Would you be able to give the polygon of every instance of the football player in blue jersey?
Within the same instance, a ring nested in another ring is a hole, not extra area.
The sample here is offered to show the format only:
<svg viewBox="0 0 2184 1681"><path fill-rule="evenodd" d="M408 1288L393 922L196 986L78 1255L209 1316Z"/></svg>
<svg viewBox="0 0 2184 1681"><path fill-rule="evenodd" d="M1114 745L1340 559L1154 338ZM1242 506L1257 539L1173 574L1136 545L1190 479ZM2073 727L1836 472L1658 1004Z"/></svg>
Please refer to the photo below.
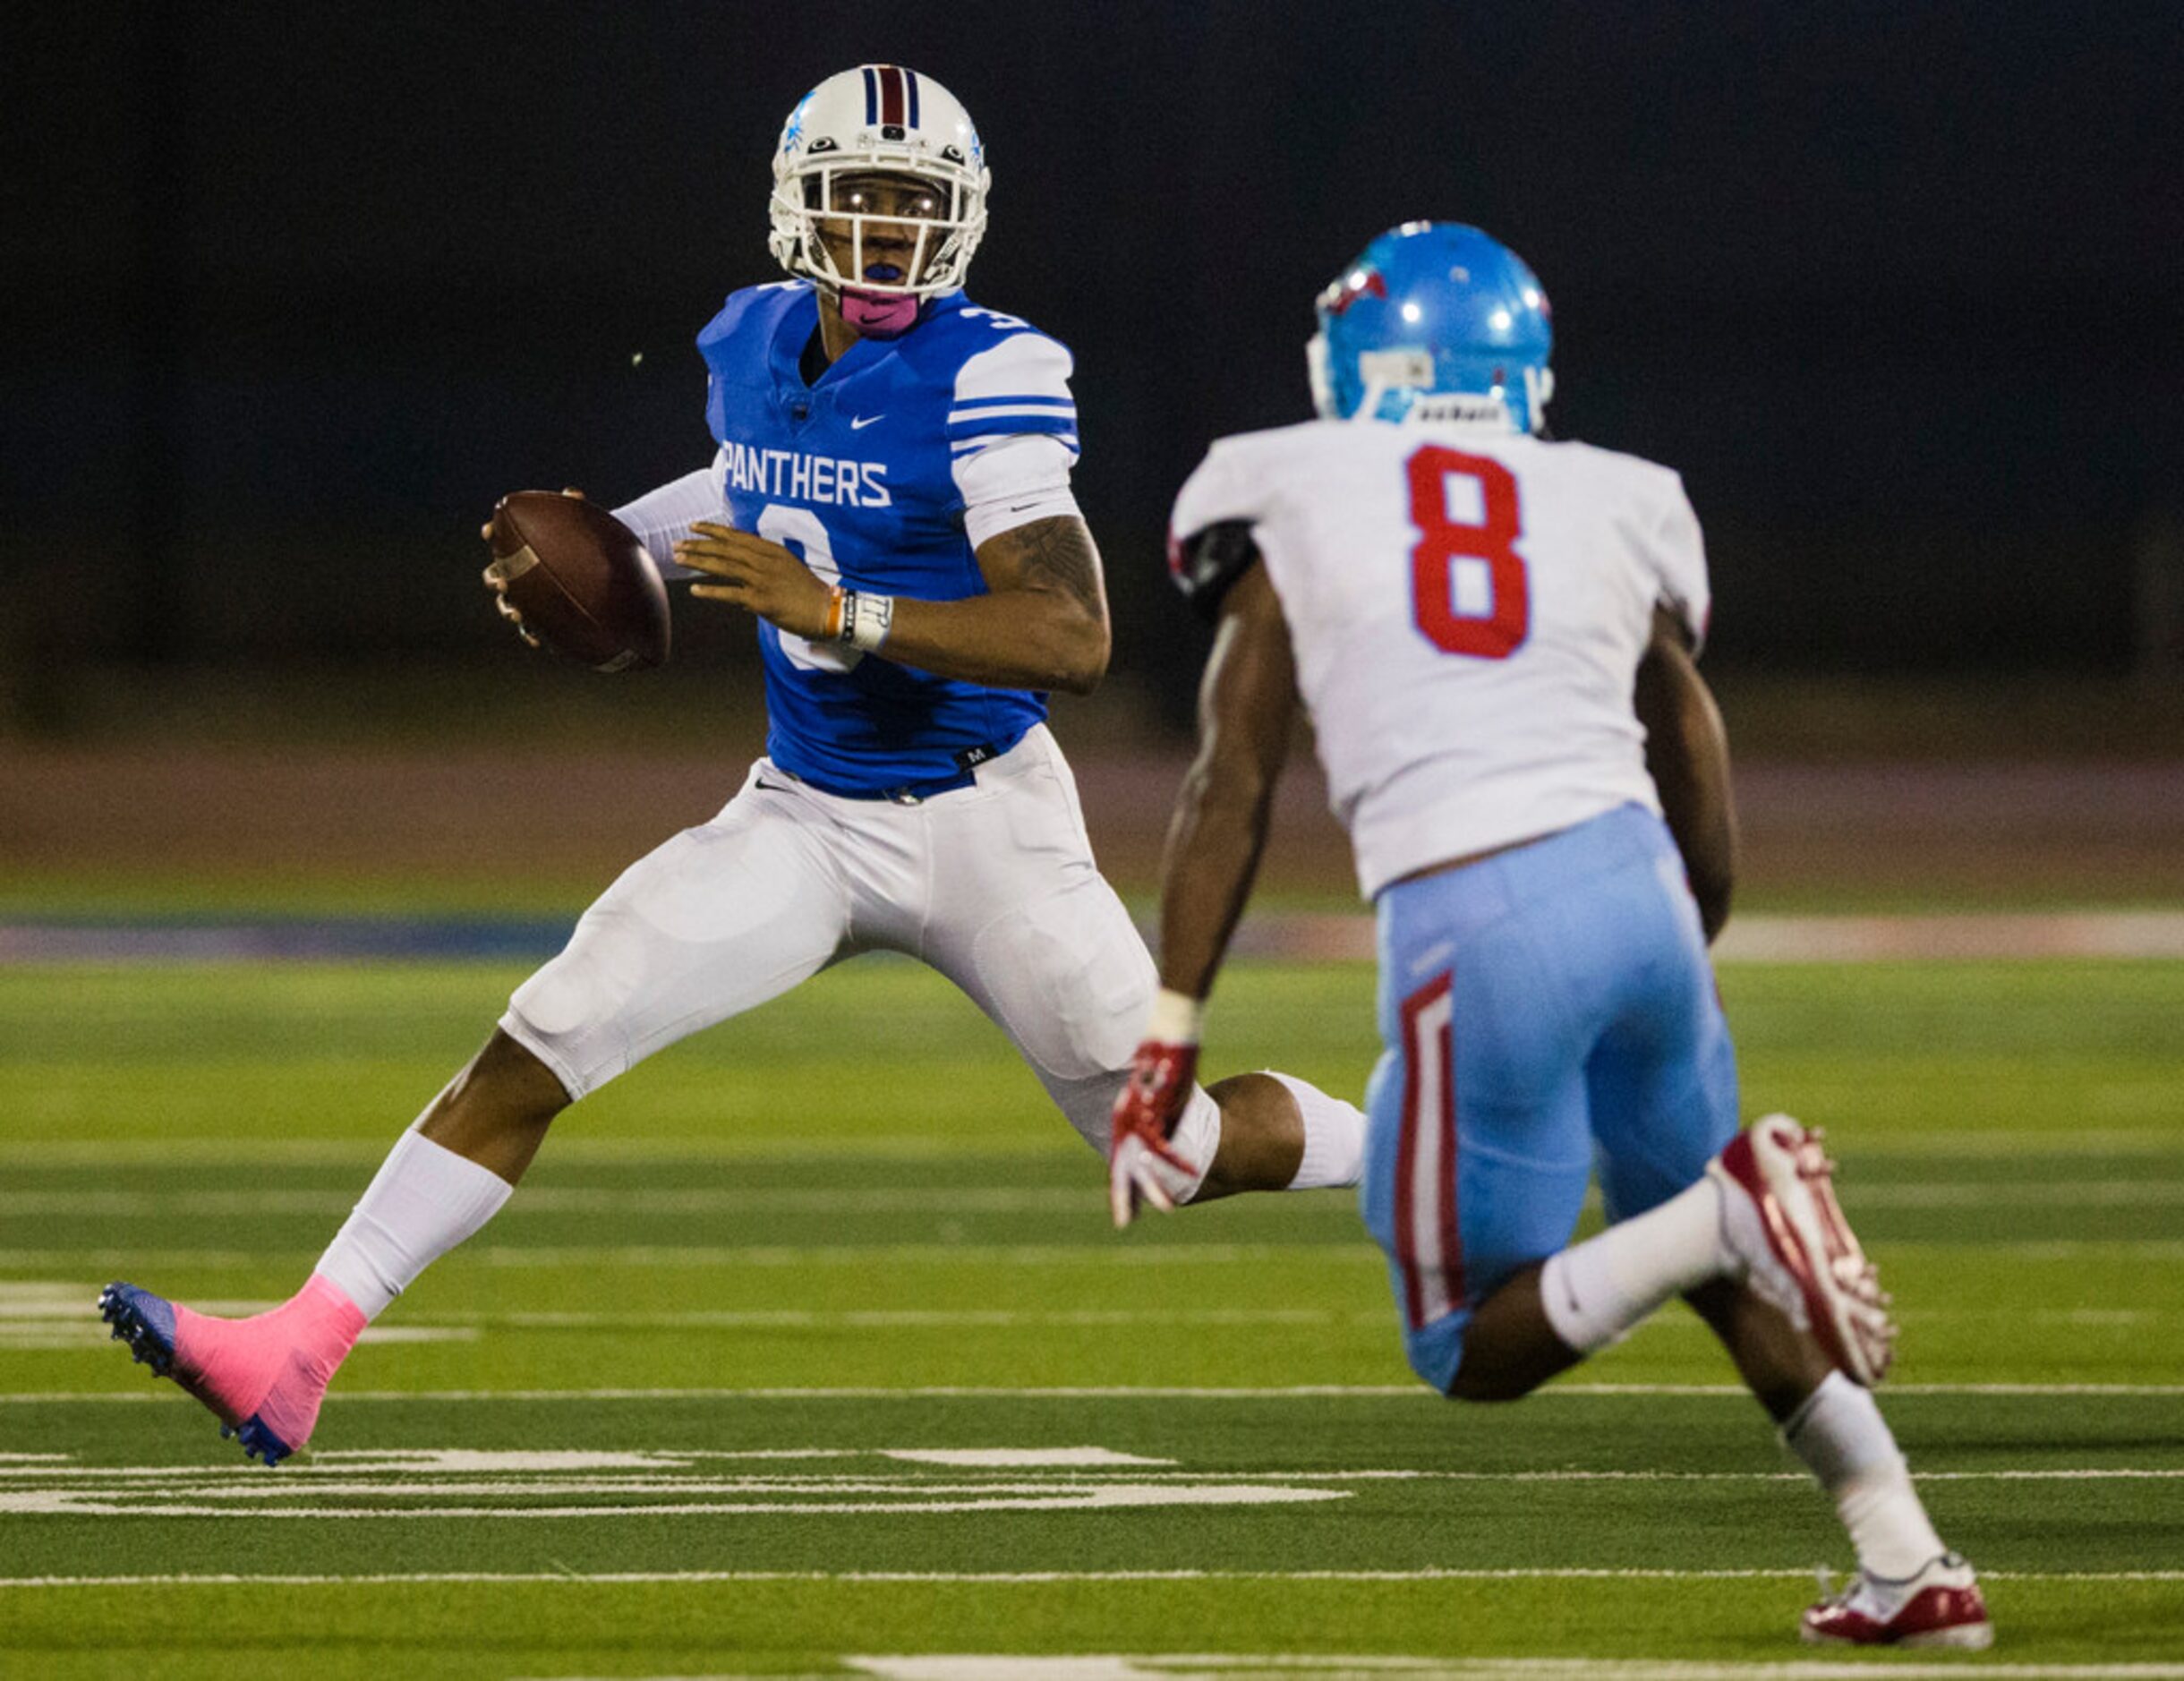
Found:
<svg viewBox="0 0 2184 1681"><path fill-rule="evenodd" d="M618 511L664 567L758 619L771 726L766 752L721 814L639 860L583 916L564 951L518 988L491 1039L400 1139L301 1292L280 1308L245 1320L221 1319L120 1283L102 1296L103 1312L140 1358L182 1384L269 1464L303 1446L329 1379L365 1326L428 1264L481 1228L511 1194L558 1113L660 1048L776 996L836 960L876 949L917 956L955 982L997 1023L1082 1137L1102 1150L1156 978L1151 958L1091 856L1070 770L1044 722L1049 690L1089 691L1105 673L1110 636L1099 555L1070 491L1079 443L1068 351L1018 318L971 305L961 281L985 228L989 169L971 119L944 88L903 67L868 64L823 81L791 113L774 157L770 249L792 278L736 292L701 335L713 461ZM1247 1190L1353 1184L1364 1125L1358 1110L1288 1076L1255 1072L1187 1092L1173 1134L1122 1164L1126 1198L1168 1205Z"/></svg>

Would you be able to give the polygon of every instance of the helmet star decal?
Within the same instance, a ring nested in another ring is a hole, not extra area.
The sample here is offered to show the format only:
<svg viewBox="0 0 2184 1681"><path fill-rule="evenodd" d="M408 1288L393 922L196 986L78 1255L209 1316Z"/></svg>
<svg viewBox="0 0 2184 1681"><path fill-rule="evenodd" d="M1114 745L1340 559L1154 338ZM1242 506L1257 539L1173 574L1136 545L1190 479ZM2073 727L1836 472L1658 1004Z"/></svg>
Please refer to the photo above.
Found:
<svg viewBox="0 0 2184 1681"><path fill-rule="evenodd" d="M789 116L780 142L780 149L784 153L794 153L800 146L803 133L805 115L812 101L814 95L808 94L798 105Z"/></svg>

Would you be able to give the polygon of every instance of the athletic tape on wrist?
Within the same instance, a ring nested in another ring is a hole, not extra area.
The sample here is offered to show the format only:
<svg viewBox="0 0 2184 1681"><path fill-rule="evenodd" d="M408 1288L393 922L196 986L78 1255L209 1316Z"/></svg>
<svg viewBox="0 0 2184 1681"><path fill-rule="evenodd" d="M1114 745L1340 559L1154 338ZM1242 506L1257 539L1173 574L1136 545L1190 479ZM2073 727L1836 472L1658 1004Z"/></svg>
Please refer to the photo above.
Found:
<svg viewBox="0 0 2184 1681"><path fill-rule="evenodd" d="M1201 1035L1205 1006L1204 1002L1163 987L1156 995L1147 1029L1147 1037L1165 1044L1196 1045Z"/></svg>
<svg viewBox="0 0 2184 1681"><path fill-rule="evenodd" d="M877 652L885 642L892 627L894 600L892 596L850 591L845 594L840 640L866 653Z"/></svg>

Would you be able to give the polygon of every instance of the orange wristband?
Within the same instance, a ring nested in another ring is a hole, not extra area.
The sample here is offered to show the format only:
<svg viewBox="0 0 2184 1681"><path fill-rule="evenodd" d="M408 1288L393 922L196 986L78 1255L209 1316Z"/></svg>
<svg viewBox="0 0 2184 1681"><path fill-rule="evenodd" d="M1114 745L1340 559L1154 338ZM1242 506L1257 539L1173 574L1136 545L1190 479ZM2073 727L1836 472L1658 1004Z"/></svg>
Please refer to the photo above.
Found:
<svg viewBox="0 0 2184 1681"><path fill-rule="evenodd" d="M838 585L830 585L829 589L829 602L824 627L820 640L837 641L840 636L843 619L845 591Z"/></svg>

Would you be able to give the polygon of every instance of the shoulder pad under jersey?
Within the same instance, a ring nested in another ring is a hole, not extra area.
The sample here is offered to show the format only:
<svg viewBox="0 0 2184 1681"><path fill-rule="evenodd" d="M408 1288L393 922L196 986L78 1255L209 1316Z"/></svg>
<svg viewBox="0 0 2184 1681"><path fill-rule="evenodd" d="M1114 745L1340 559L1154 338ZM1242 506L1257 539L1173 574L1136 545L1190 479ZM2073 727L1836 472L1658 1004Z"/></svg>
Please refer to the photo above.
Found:
<svg viewBox="0 0 2184 1681"><path fill-rule="evenodd" d="M1250 521L1228 520L1213 523L1190 536L1172 541L1169 559L1171 577L1200 618L1210 623L1218 619L1220 604L1230 588L1259 559Z"/></svg>

